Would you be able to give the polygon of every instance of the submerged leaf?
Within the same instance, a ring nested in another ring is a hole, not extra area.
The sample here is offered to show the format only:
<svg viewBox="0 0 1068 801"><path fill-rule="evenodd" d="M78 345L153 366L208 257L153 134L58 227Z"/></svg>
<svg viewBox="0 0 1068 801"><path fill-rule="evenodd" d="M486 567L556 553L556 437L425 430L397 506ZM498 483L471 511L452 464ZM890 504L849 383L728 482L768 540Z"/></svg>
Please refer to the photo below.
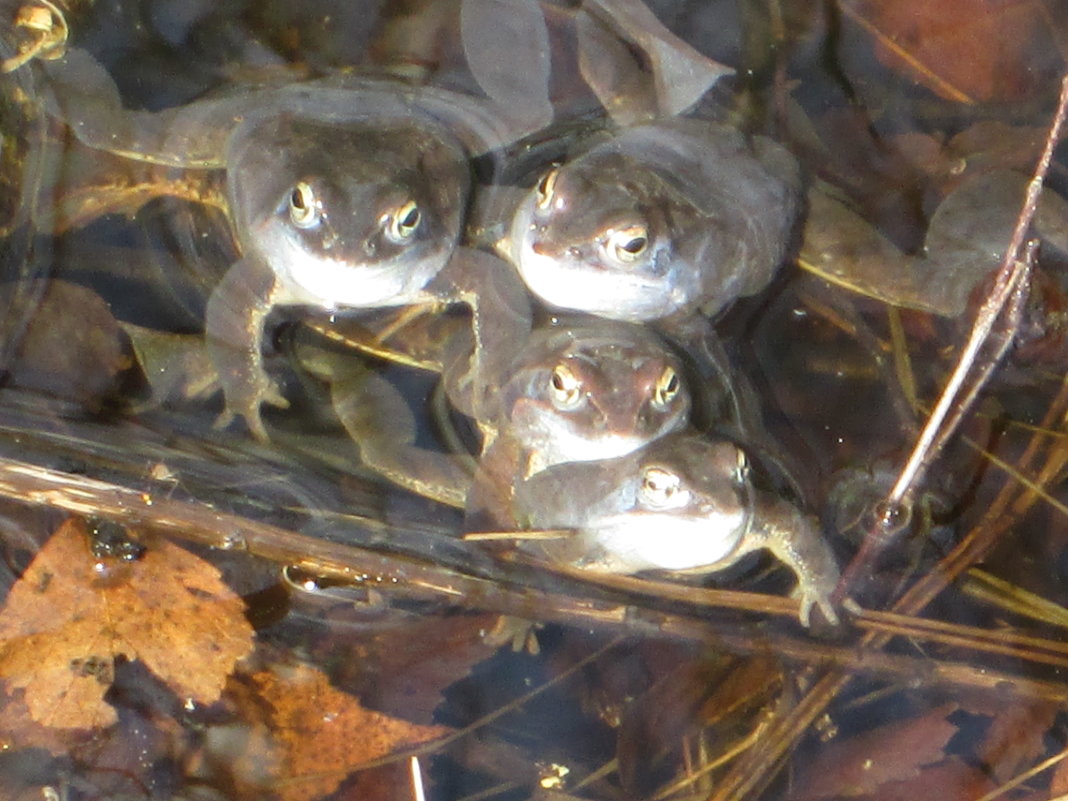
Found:
<svg viewBox="0 0 1068 801"><path fill-rule="evenodd" d="M917 717L887 724L845 740L833 743L822 750L798 779L799 797L810 799L867 795L889 782L908 780L920 775L920 767L940 761L944 756L944 748L958 728L945 718L957 707L946 704Z"/></svg>
<svg viewBox="0 0 1068 801"><path fill-rule="evenodd" d="M366 709L354 697L334 688L325 673L306 665L299 665L289 670L262 671L250 677L253 691L270 706L265 722L270 732L262 733L270 744L268 773L276 777L271 789L284 801L304 801L332 793L352 770L365 763L378 759L404 747L426 742L449 733L447 727L422 726Z"/></svg>
<svg viewBox="0 0 1068 801"><path fill-rule="evenodd" d="M933 4L924 0L844 0L840 5L843 12L875 37L877 58L885 65L907 74L942 97L959 102L1012 100L1041 84L1040 70L1035 69L1033 54L1048 49L1035 46L1047 26L1043 20L1041 4L1032 0L950 0Z"/></svg>
<svg viewBox="0 0 1068 801"><path fill-rule="evenodd" d="M167 541L155 542L140 559L126 562L111 558L97 559L91 553L83 521L72 519L58 529L10 591L0 615L0 674L10 689L21 688L33 719L51 728L97 728L116 722L116 711L103 700L114 675L114 659L120 655L141 661L180 696L205 704L216 701L235 662L251 652L253 631L244 616L244 603L226 586L215 567Z"/></svg>

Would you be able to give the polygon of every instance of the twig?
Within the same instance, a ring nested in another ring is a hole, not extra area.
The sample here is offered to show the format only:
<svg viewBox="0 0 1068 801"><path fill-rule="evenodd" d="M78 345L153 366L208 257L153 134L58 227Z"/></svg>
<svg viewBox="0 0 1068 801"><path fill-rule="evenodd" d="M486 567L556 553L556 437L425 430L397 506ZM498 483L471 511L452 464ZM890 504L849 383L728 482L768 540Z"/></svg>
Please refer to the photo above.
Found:
<svg viewBox="0 0 1068 801"><path fill-rule="evenodd" d="M845 597L858 577L864 574L877 557L910 522L913 495L922 483L931 464L956 430L1011 342L1023 311L1035 249L1034 242L1029 245L1024 258L1020 260L1020 252L1037 208L1038 200L1068 113L1068 74L1062 81L1056 113L1047 136L1044 148L1026 192L1025 201L991 290L981 307L958 362L928 419L894 485L878 506L862 547L845 571L833 597L837 601ZM975 368L977 357L990 338L998 319L1004 320L1005 331L1001 340L979 369Z"/></svg>
<svg viewBox="0 0 1068 801"><path fill-rule="evenodd" d="M851 679L849 674L839 669L809 669L804 677L809 683L809 690L786 715L771 724L760 747L743 756L722 779L709 801L737 801L756 798L779 770L794 743L806 732ZM1058 477L1068 463L1068 448L1058 444L1048 456L1032 487L1023 487L1022 493L1011 483L1004 487L977 525L937 567L917 582L894 605L894 612L916 615L965 570L984 556L1010 526L1033 505L1043 488ZM1057 112L1036 177L1044 176L1068 106L1068 78L1063 79ZM1047 428L1068 422L1068 383L1066 379L1047 411L1041 426ZM1036 434L1016 462L1021 474L1031 466L1045 437ZM861 640L862 648L882 648L890 641L890 634L872 631ZM1012 265L1027 229L1018 224L1005 262ZM1028 200L1037 197L1037 188L1033 180L1028 190ZM999 276L1015 273L999 269ZM844 575L839 591L846 587Z"/></svg>

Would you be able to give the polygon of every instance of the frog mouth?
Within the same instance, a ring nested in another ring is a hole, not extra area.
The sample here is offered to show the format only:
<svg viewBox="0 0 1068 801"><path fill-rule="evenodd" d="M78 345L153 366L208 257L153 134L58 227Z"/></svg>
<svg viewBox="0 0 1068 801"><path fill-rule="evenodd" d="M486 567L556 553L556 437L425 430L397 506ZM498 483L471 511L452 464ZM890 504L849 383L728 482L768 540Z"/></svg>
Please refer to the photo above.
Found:
<svg viewBox="0 0 1068 801"><path fill-rule="evenodd" d="M609 318L633 322L644 322L661 318L672 312L670 293L662 284L634 273L628 274L599 265L595 261L575 258L566 253L559 258L546 254L544 246L528 241L520 247L516 261L518 269L529 289L543 300L557 307L582 311Z"/></svg>
<svg viewBox="0 0 1068 801"><path fill-rule="evenodd" d="M310 303L328 308L344 307L355 308L401 305L411 302L444 266L449 256L449 249L438 248L417 254L401 254L386 261L363 263L357 260L311 253L298 249L272 254L271 266L280 281L294 296L296 302Z"/></svg>

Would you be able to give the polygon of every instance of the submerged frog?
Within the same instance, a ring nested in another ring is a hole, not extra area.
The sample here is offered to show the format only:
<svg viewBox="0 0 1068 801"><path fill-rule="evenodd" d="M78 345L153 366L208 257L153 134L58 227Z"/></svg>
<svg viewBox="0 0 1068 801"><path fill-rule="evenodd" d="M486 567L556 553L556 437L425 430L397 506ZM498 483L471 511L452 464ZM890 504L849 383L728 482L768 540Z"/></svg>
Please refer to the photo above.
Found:
<svg viewBox="0 0 1068 801"><path fill-rule="evenodd" d="M447 367L442 379L454 404L467 414L481 410L475 420L484 436L479 474L491 472L495 480L486 484L509 499L513 482L560 463L622 455L687 424L691 403L680 360L654 333L642 327L604 320L584 319L536 329L518 352L495 372L483 375L484 383L470 383L463 365ZM416 447L416 422L404 397L386 380L347 358L312 349L301 352L301 362L315 373L330 380L334 410L359 447L363 461L388 478L419 493L461 507L467 502L473 476L455 456Z"/></svg>
<svg viewBox="0 0 1068 801"><path fill-rule="evenodd" d="M998 169L967 178L941 202L930 219L922 253L906 255L834 195L828 187L815 186L809 193L809 208L799 260L802 266L830 281L897 306L912 308L952 318L965 312L972 292L1001 262L1023 203L1029 179L1011 170ZM1068 201L1048 188L1041 196L1032 229L1048 245L1068 256Z"/></svg>
<svg viewBox="0 0 1068 801"><path fill-rule="evenodd" d="M760 487L746 451L731 441L705 438L688 430L665 436L626 456L615 459L557 465L518 483L515 489L515 521L521 529L574 529L577 535L567 539L536 542L547 558L593 572L619 574L658 571L681 575L701 575L722 570L752 551L767 549L796 574L800 622L809 626L812 607L817 606L832 624L839 620L830 599L838 579L838 568L830 548L822 538L816 521L779 493Z"/></svg>
<svg viewBox="0 0 1068 801"><path fill-rule="evenodd" d="M788 249L799 206L799 177L797 163L783 148L761 137L748 141L739 131L718 124L690 119L673 119L626 128L544 174L516 208L507 242L503 244L530 290L550 305L636 323L684 317L698 311L713 316L738 297L758 292L769 283Z"/></svg>
<svg viewBox="0 0 1068 801"><path fill-rule="evenodd" d="M84 144L141 160L173 166L226 169L230 216L243 253L208 299L205 332L226 398L225 420L241 415L258 438L267 439L260 404L288 405L263 368L261 350L264 322L273 307L284 305L363 309L443 300L473 302L477 284L457 269L455 279L427 287L447 264L460 236L471 179L468 158L498 148L515 133L479 103L438 90L347 76L316 83L263 88L154 113L125 111L109 75L86 53L71 51L65 58L42 66L56 89L59 112Z"/></svg>

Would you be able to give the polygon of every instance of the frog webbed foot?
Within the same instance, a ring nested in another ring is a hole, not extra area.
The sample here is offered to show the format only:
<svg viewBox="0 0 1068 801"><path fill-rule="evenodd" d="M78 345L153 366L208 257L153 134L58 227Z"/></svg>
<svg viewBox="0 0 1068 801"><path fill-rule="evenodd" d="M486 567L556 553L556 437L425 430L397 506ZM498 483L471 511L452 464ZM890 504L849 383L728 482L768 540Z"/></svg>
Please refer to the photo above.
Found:
<svg viewBox="0 0 1068 801"><path fill-rule="evenodd" d="M268 441L268 435L261 416L261 405L266 403L282 408L290 406L278 385L265 371L261 350L264 322L280 293L274 274L264 264L251 260L240 260L229 270L209 298L206 310L205 330L207 345L224 393L225 409L216 422L217 427L229 425L235 417L243 418L254 436L261 441Z"/></svg>
<svg viewBox="0 0 1068 801"><path fill-rule="evenodd" d="M267 403L283 409L289 407L289 402L282 394L276 381L267 377L260 366L260 376L251 376L249 381L224 382L225 407L214 423L214 427L219 429L227 427L238 417L243 418L250 431L259 441L266 442L270 439L261 414L261 405Z"/></svg>

